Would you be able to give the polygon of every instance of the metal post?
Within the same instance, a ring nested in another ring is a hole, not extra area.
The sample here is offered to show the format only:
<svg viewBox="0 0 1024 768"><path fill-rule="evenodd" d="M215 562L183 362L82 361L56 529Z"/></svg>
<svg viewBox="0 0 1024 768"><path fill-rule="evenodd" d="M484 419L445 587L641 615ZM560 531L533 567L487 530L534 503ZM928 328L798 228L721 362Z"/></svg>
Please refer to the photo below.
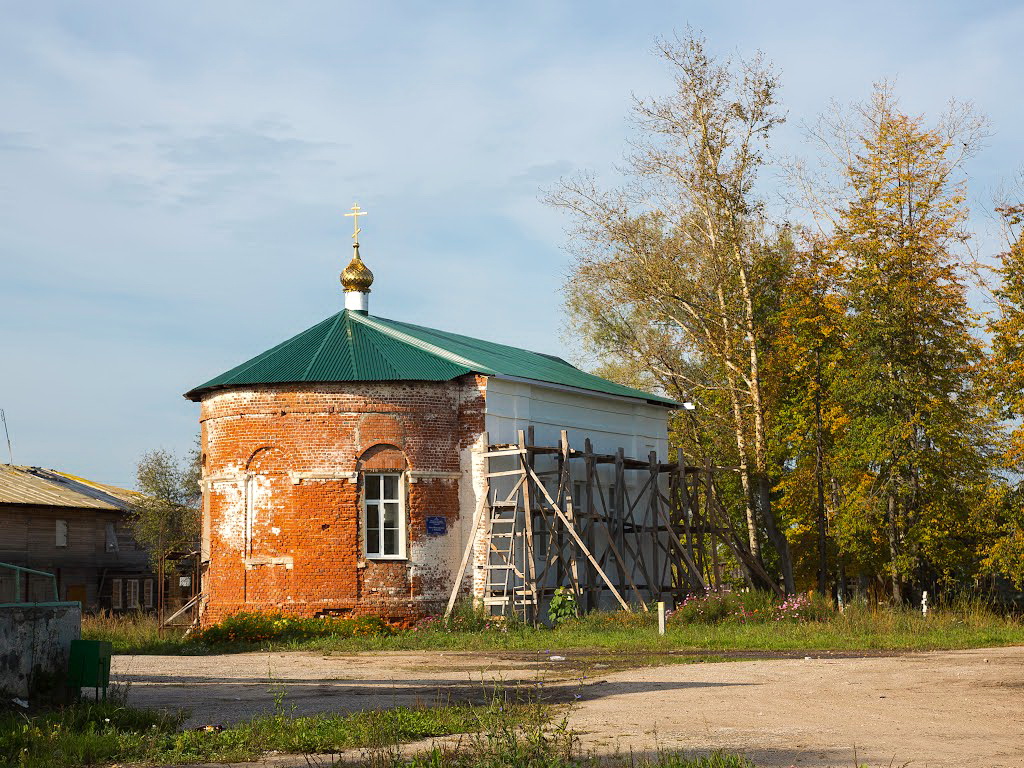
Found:
<svg viewBox="0 0 1024 768"><path fill-rule="evenodd" d="M658 616L658 631L659 635L664 635L666 631L666 603L662 601L657 602Z"/></svg>

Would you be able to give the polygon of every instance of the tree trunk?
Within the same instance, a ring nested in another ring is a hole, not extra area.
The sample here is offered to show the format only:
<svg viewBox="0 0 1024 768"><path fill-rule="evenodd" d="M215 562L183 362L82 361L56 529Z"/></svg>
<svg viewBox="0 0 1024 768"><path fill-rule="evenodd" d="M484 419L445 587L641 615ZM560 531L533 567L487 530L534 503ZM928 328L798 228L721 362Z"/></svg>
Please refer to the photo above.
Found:
<svg viewBox="0 0 1024 768"><path fill-rule="evenodd" d="M841 609L846 606L847 600L847 581L845 568L845 564L841 556L837 556L837 572L836 595L837 602Z"/></svg>
<svg viewBox="0 0 1024 768"><path fill-rule="evenodd" d="M899 553L899 545L897 525L897 500L895 495L891 490L887 496L886 523L892 568L892 595L895 606L903 605L903 598L902 581L896 569L896 563Z"/></svg>
<svg viewBox="0 0 1024 768"><path fill-rule="evenodd" d="M821 595L826 595L828 578L827 565L827 538L823 454L820 364L819 356L816 350L815 357L816 366L815 375L816 384L815 397L815 475L817 496L818 550L819 559L818 578L818 587Z"/></svg>
<svg viewBox="0 0 1024 768"><path fill-rule="evenodd" d="M734 432L737 446L741 481L744 498L749 547L754 558L760 561L760 546L757 534L756 513L754 505L749 466L746 429L735 367L731 365L727 349L721 349L721 356L729 393L734 422ZM722 287L720 284L716 290L716 296L721 314L720 321L722 325L723 338L729 338L729 315Z"/></svg>
<svg viewBox="0 0 1024 768"><path fill-rule="evenodd" d="M747 445L741 406L734 377L729 373L728 378L729 389L734 420L735 435L738 452L741 484L744 498L749 546L751 553L756 559L760 560L760 547L757 535L756 515L753 500L749 464L747 456Z"/></svg>
<svg viewBox="0 0 1024 768"><path fill-rule="evenodd" d="M770 494L771 484L768 476L760 473L757 477L758 489L758 503L765 521L767 533L779 556L785 591L787 595L795 594L795 583L792 565L792 560L787 538L777 528L773 514L770 509Z"/></svg>
<svg viewBox="0 0 1024 768"><path fill-rule="evenodd" d="M744 337L748 348L749 358L751 404L754 417L754 453L756 470L759 474L758 505L763 516L768 535L779 557L787 595L795 593L792 560L787 538L776 524L770 501L770 482L767 463L767 438L765 426L765 410L760 388L759 357L756 340L753 301L749 284L746 266L743 262L740 251L737 247L734 252L744 304Z"/></svg>
<svg viewBox="0 0 1024 768"><path fill-rule="evenodd" d="M164 632L163 618L164 614L164 592L165 570L165 555L161 552L158 565L157 584L157 612L158 636L162 636Z"/></svg>

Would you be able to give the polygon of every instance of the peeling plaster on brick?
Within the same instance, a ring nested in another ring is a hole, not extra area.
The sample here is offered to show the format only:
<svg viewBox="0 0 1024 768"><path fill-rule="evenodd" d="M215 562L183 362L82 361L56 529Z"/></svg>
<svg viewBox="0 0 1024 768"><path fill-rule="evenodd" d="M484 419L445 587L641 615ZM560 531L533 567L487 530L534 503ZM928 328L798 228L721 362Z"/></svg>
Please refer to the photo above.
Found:
<svg viewBox="0 0 1024 768"><path fill-rule="evenodd" d="M210 543L204 583L207 593L202 622L207 625L238 610L280 610L310 616L322 611L380 614L401 622L440 609L448 595L476 504L472 461L484 424L484 376L469 376L450 382L381 382L310 385L273 385L216 391L203 398L201 417L207 515L204 536ZM425 473L406 486L409 556L407 561L374 561L362 556L360 484L350 482L359 457L368 449L383 443L395 446L411 470ZM245 555L245 469L256 470L251 479L253 496L252 553ZM448 533L439 537L426 535L426 516L446 516Z"/></svg>
<svg viewBox="0 0 1024 768"><path fill-rule="evenodd" d="M483 526L473 534L471 529L476 511L486 492L487 461L483 456L488 446L483 434L485 417L487 379L478 375L464 395L468 408L479 409L471 420L468 416L466 421L474 421L479 418L475 434L466 436L460 454L460 466L464 476L469 482L464 483L460 503L463 514L460 529L460 559L472 535L474 549L461 588L478 600L484 598L485 574L483 567L486 560L486 553Z"/></svg>
<svg viewBox="0 0 1024 768"><path fill-rule="evenodd" d="M245 528L245 511L244 476L234 481L223 481L210 484L210 493L217 494L211 502L220 508L216 531L222 545L231 549L240 551L244 548Z"/></svg>

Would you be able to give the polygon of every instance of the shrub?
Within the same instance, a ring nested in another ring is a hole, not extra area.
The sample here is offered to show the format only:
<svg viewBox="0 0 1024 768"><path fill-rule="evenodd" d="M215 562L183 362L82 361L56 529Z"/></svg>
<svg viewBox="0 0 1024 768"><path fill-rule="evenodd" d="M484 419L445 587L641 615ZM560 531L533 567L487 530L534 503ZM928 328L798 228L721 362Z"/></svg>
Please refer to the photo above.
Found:
<svg viewBox="0 0 1024 768"><path fill-rule="evenodd" d="M578 615L578 607L576 599L574 595L568 588L562 587L558 587L555 591L550 602L548 612L548 618L553 626L557 626L562 623L576 618Z"/></svg>
<svg viewBox="0 0 1024 768"><path fill-rule="evenodd" d="M209 645L220 645L234 643L259 643L274 640L303 640L320 637L378 637L390 635L394 632L383 619L377 616L363 616L351 618L303 618L284 615L280 613L241 612L227 617L220 622L198 633L195 639Z"/></svg>
<svg viewBox="0 0 1024 768"><path fill-rule="evenodd" d="M495 618L486 610L483 605L474 600L465 600L457 603L449 617L439 619L441 629L453 632L478 632L490 629Z"/></svg>
<svg viewBox="0 0 1024 768"><path fill-rule="evenodd" d="M836 613L830 601L819 596L797 595L788 598L775 607L775 620L795 622L826 621L833 617Z"/></svg>
<svg viewBox="0 0 1024 768"><path fill-rule="evenodd" d="M669 624L768 623L782 621L794 623L829 620L836 614L831 603L823 598L804 595L791 596L779 602L770 593L755 591L741 593L727 592L688 596L678 608L669 615Z"/></svg>
<svg viewBox="0 0 1024 768"><path fill-rule="evenodd" d="M668 623L687 624L715 624L720 623L737 610L739 604L732 593L711 593L703 596L695 595L689 595L668 617Z"/></svg>

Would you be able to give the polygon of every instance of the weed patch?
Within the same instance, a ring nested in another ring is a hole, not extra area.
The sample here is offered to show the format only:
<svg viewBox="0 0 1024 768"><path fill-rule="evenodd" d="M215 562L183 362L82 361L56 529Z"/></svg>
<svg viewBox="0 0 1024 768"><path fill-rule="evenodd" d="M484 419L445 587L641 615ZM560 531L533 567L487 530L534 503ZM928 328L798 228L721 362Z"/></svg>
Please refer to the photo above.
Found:
<svg viewBox="0 0 1024 768"><path fill-rule="evenodd" d="M655 612L595 612L564 621L553 628L529 626L514 620L501 620L462 604L449 618L427 617L407 630L393 630L374 616L356 619L294 619L277 615L239 614L196 635L170 634L159 637L154 619L139 616L127 619L83 618L83 638L109 640L117 653L205 654L257 650L311 650L329 652L428 650L531 651L582 649L613 652L724 651L815 651L934 650L1024 644L1024 625L1018 620L999 616L975 599L936 606L926 617L911 609L853 603L841 614L823 600L797 596L782 603L763 593L729 593L687 599L669 617L667 634L658 636Z"/></svg>
<svg viewBox="0 0 1024 768"><path fill-rule="evenodd" d="M426 752L411 756L403 756L398 748L371 753L366 764L375 768L754 768L753 764L741 756L719 752L697 757L677 752L662 752L652 757L637 757L631 754L614 756L587 754L581 751L578 738L568 726L568 713L539 705L528 707L526 720L518 724L504 719L492 720L489 726L452 745L437 746Z"/></svg>
<svg viewBox="0 0 1024 768"><path fill-rule="evenodd" d="M840 615L829 602L818 596L798 595L787 598L780 602L763 592L752 591L743 593L727 592L687 597L676 610L669 613L667 619L669 625L690 624L700 624L711 625L725 623L741 624L827 622L835 619Z"/></svg>
<svg viewBox="0 0 1024 768"><path fill-rule="evenodd" d="M497 728L497 720L516 728L526 717L526 706L498 700L486 707L465 705L377 710L344 715L334 714L298 717L279 706L276 713L220 729L180 730L186 715L131 708L115 702L84 703L34 715L0 714L0 765L22 768L65 768L121 762L133 762L158 765L203 762L223 762L253 760L270 751L303 754L333 753L352 748L380 749L403 742Z"/></svg>
<svg viewBox="0 0 1024 768"><path fill-rule="evenodd" d="M212 646L219 646L233 643L254 644L272 641L287 642L326 637L343 638L366 637L381 637L393 634L393 630L378 616L364 616L352 618L303 618L274 613L241 612L227 617L220 622L196 634L195 642Z"/></svg>

